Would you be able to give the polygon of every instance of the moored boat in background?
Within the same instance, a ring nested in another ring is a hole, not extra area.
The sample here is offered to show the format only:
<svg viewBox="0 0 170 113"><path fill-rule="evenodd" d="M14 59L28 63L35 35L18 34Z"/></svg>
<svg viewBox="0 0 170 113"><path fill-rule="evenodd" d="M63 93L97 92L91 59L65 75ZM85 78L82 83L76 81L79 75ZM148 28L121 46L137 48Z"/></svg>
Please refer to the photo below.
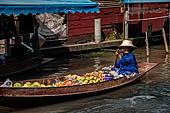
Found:
<svg viewBox="0 0 170 113"><path fill-rule="evenodd" d="M18 61L10 62L7 64L0 65L0 70L1 68L0 73L0 77L4 77L15 74L23 72L31 69L36 68L42 64L44 64L49 62L53 60L55 58L44 58L43 57L42 62L40 65L40 61L38 57L31 57L33 58L29 58L27 59L22 61Z"/></svg>

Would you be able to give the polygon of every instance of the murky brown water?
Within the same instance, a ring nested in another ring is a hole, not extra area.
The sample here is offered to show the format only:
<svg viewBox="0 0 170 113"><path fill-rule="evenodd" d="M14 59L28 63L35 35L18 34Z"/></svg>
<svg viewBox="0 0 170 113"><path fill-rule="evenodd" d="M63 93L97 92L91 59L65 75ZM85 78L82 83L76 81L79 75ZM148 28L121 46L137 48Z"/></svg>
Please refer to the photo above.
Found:
<svg viewBox="0 0 170 113"><path fill-rule="evenodd" d="M144 76L141 80L136 83L127 86L104 94L76 100L44 106L35 107L31 108L16 108L18 109L4 107L0 107L0 113L66 113L64 112L71 113L121 113L119 112L126 113L170 113L170 60L169 55L165 54L164 46L162 45L160 46L151 46L150 51L150 56L148 60L146 57L145 48L139 48L134 51L138 63L147 61L159 63L159 65L146 74ZM43 67L43 76L37 71L33 71L29 73L21 75L16 78L9 78L13 80L27 79L47 77L51 77L60 76L70 73L75 74L80 74L93 71L97 69L97 67L102 66L107 66L113 64L115 59L113 52L106 52L103 54L87 54L77 55L72 57L58 58L54 61ZM57 73L54 75L51 73Z"/></svg>

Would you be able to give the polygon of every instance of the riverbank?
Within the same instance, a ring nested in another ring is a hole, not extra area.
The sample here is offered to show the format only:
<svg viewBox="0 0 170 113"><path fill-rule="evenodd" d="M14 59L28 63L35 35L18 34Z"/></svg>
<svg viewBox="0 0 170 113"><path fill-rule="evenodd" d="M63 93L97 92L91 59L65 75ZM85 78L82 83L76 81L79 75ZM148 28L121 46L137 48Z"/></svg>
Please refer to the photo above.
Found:
<svg viewBox="0 0 170 113"><path fill-rule="evenodd" d="M101 50L107 48L115 48L121 44L122 40L123 39L117 39L119 40L114 40L104 41L99 43L93 42L80 44L68 45L64 45L55 47L43 48L41 50L41 54L45 55L46 56L57 56L61 55L70 54L78 53L88 51L94 50L101 49ZM138 46L144 46L145 42L145 39L143 38L138 38L132 39L132 38L129 40L133 40L134 44Z"/></svg>

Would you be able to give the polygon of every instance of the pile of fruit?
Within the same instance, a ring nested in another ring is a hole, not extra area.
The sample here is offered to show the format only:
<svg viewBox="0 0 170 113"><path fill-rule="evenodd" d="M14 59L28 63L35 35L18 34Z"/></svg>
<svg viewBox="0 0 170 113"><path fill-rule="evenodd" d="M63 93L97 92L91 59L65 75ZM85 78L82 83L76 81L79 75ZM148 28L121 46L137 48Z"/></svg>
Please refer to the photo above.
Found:
<svg viewBox="0 0 170 113"><path fill-rule="evenodd" d="M40 82L36 82L30 83L32 82L26 82L23 84L22 84L18 82L16 83L15 84L14 82L13 87L53 87L53 85L48 85L38 83Z"/></svg>
<svg viewBox="0 0 170 113"><path fill-rule="evenodd" d="M55 86L58 87L65 86L69 86L80 85L80 81L81 77L77 75L73 75L69 74L70 75L64 76L64 80L63 81L57 80L56 81L55 85L56 84Z"/></svg>
<svg viewBox="0 0 170 113"><path fill-rule="evenodd" d="M51 85L40 84L39 82L35 82L31 83L32 82L26 82L22 84L18 82L13 84L13 87L57 87L70 86L79 85L88 84L97 83L105 81L105 77L103 75L103 71L99 71L97 72L87 73L81 76L77 75L74 74L74 75L71 74L64 76L63 80L59 79L56 79L56 82L51 84Z"/></svg>
<svg viewBox="0 0 170 113"><path fill-rule="evenodd" d="M89 84L101 82L105 81L105 77L101 74L103 74L103 71L99 71L97 72L87 73L81 76L77 75L73 74L75 75L72 75L70 74L64 77L66 79L63 81L57 81L56 83L56 87L65 86L72 86L76 85Z"/></svg>
<svg viewBox="0 0 170 113"><path fill-rule="evenodd" d="M87 73L82 76L81 79L81 84L89 84L101 82L105 81L105 78L102 74L104 73L102 71L98 71L98 72Z"/></svg>

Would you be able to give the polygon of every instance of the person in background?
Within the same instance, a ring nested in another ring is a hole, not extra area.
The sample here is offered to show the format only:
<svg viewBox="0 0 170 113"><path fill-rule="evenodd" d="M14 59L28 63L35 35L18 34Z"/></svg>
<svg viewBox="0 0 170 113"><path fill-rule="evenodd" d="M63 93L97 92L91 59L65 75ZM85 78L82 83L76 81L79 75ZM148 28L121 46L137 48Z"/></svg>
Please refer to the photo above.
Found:
<svg viewBox="0 0 170 113"><path fill-rule="evenodd" d="M112 69L112 71L110 73L114 75L114 73L119 73L117 74L122 76L121 77L125 76L129 78L131 76L135 76L133 75L139 74L138 69L138 64L137 64L135 56L132 51L133 51L134 47L135 48L137 47L133 45L132 42L133 41L128 40L124 40L120 46L121 49L122 47L123 51L123 55L121 56L120 52L117 50L115 54L116 54L116 58L117 57L121 60L117 62Z"/></svg>
<svg viewBox="0 0 170 113"><path fill-rule="evenodd" d="M15 43L13 47L11 49L11 57L17 59L15 60L21 61L26 59L30 57L31 53L27 47L22 44L22 40L21 37L15 37L14 41Z"/></svg>
<svg viewBox="0 0 170 113"><path fill-rule="evenodd" d="M6 59L5 54L0 54L0 65L5 64L6 64Z"/></svg>

